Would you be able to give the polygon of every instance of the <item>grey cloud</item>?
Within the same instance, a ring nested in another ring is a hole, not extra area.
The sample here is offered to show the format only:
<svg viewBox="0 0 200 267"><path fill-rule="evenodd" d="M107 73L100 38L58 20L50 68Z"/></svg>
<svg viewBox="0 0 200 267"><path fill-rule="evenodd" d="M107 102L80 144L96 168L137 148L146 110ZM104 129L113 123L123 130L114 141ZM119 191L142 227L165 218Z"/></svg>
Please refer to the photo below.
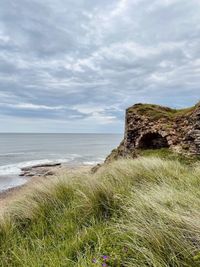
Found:
<svg viewBox="0 0 200 267"><path fill-rule="evenodd" d="M92 1L88 0L72 1L56 0L34 1L24 0L15 1L9 0L2 0L0 12L0 104L0 114L8 119L8 129L16 118L20 119L37 118L43 119L47 130L53 127L50 124L51 119L55 122L63 121L69 125L73 119L73 130L92 129L106 131L113 129L117 131L122 131L123 119L123 110L135 102L153 102L178 107L189 106L199 100L200 68L199 44L200 40L200 5L198 0L152 0L142 0ZM62 109L55 109L59 106L65 107ZM82 112L87 108L90 112ZM18 104L25 103L24 107ZM85 108L81 111L80 106ZM35 128L38 123L34 122ZM70 131L68 126L65 130Z"/></svg>

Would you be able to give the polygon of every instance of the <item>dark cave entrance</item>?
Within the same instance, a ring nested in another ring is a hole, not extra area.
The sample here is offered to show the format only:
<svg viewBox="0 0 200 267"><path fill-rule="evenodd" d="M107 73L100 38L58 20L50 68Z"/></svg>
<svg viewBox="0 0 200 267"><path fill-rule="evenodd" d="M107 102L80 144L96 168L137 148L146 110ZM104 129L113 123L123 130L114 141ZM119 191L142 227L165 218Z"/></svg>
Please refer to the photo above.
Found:
<svg viewBox="0 0 200 267"><path fill-rule="evenodd" d="M144 134L141 138L138 145L138 148L145 149L157 149L170 147L169 146L166 138L161 136L159 133L146 133L148 134Z"/></svg>

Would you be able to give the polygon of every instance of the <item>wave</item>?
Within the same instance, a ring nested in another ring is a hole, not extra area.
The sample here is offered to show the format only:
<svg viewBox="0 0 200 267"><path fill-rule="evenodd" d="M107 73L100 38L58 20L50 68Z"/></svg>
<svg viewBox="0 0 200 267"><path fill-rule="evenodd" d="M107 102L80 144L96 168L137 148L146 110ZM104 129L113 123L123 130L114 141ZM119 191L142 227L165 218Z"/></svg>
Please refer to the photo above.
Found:
<svg viewBox="0 0 200 267"><path fill-rule="evenodd" d="M102 158L97 159L99 160L88 161L84 161L83 164L86 165L92 165L90 166L95 165L96 165L103 162L105 160Z"/></svg>
<svg viewBox="0 0 200 267"><path fill-rule="evenodd" d="M21 173L21 169L26 167L30 167L42 164L57 163L65 163L69 162L69 159L61 159L53 160L46 159L42 160L37 160L22 162L14 164L4 165L5 166L0 166L0 175L19 175Z"/></svg>
<svg viewBox="0 0 200 267"><path fill-rule="evenodd" d="M8 178L4 176L2 178L0 175L0 192L1 192L5 190L10 189L15 187L20 186L26 183L27 181L28 180L24 177L16 177L12 178L12 176L10 179L6 179Z"/></svg>
<svg viewBox="0 0 200 267"><path fill-rule="evenodd" d="M25 161L13 164L11 164L0 166L0 176L6 176L10 175L12 176L16 176L20 175L21 171L22 168L35 166L37 165L55 163L63 163L74 164L81 165L79 164L87 165L92 166L90 165L95 165L99 163L103 162L104 159L102 158L97 158L93 160L88 159L80 156L81 155L75 154L66 155L66 156L67 157L55 159L45 159L37 160Z"/></svg>

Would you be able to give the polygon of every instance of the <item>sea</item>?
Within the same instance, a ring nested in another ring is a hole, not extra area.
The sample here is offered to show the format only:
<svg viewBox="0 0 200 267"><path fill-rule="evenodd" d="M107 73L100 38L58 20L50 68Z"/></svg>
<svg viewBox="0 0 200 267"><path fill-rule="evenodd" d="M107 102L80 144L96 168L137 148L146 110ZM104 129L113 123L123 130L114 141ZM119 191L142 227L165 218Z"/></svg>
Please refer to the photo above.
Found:
<svg viewBox="0 0 200 267"><path fill-rule="evenodd" d="M39 164L52 163L60 163L71 166L86 165L94 165L103 162L106 156L119 144L122 139L122 134L42 134L0 133L0 192L26 183L28 178L19 176L21 172L21 168L34 166Z"/></svg>

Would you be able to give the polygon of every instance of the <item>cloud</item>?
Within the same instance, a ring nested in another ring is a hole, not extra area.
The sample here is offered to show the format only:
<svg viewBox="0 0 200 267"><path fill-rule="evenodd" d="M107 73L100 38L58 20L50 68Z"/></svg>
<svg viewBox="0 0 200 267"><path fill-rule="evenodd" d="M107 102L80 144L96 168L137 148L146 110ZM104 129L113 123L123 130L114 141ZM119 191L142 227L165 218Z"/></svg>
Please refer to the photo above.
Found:
<svg viewBox="0 0 200 267"><path fill-rule="evenodd" d="M32 110L61 110L65 108L62 106L54 106L38 105L30 103L26 103L10 104L0 103L1 108L2 107L6 107L19 109Z"/></svg>
<svg viewBox="0 0 200 267"><path fill-rule="evenodd" d="M100 131L123 132L125 108L137 102L150 102L177 107L190 106L199 100L200 68L200 5L198 0L151 0L125 0L69 1L59 0L33 1L21 0L17 1L7 0L2 0L0 12L0 108L1 120L4 125L0 127L0 132L6 129L15 131L17 121L21 123L20 131Z"/></svg>

